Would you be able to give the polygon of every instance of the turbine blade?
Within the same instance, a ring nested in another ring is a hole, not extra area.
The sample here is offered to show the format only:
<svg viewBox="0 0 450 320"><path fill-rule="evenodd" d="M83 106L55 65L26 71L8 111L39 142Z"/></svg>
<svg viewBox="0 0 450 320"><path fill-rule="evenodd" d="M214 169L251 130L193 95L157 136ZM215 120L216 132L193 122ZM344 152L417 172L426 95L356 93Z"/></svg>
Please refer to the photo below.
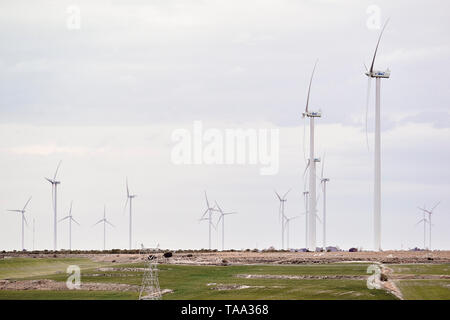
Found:
<svg viewBox="0 0 450 320"><path fill-rule="evenodd" d="M80 226L80 225L75 219L71 217L71 220L76 223L76 224Z"/></svg>
<svg viewBox="0 0 450 320"><path fill-rule="evenodd" d="M432 208L430 211L433 212L434 209L439 205L441 201L438 201Z"/></svg>
<svg viewBox="0 0 450 320"><path fill-rule="evenodd" d="M280 201L282 201L282 200L281 196L276 192L278 191L274 191Z"/></svg>
<svg viewBox="0 0 450 320"><path fill-rule="evenodd" d="M126 201L126 202L123 209L123 214L125 214L127 206L129 199L128 195Z"/></svg>
<svg viewBox="0 0 450 320"><path fill-rule="evenodd" d="M200 219L201 221L209 211L209 208L207 209L206 210Z"/></svg>
<svg viewBox="0 0 450 320"><path fill-rule="evenodd" d="M21 214L22 210L8 210L6 211L15 212L20 212Z"/></svg>
<svg viewBox="0 0 450 320"><path fill-rule="evenodd" d="M375 60L379 44L383 33L386 27L388 22L389 22L389 20L388 18L384 25L378 39L374 54L372 62L370 69L370 74L372 74Z"/></svg>
<svg viewBox="0 0 450 320"><path fill-rule="evenodd" d="M94 226L102 222L103 222L104 219L99 220L97 223L96 223L92 226Z"/></svg>
<svg viewBox="0 0 450 320"><path fill-rule="evenodd" d="M62 161L60 160L57 166L57 168L55 172L55 174L53 180L56 180L56 178L60 165Z"/></svg>
<svg viewBox="0 0 450 320"><path fill-rule="evenodd" d="M60 222L69 218L70 218L70 216L66 216L66 217L60 219L58 222Z"/></svg>
<svg viewBox="0 0 450 320"><path fill-rule="evenodd" d="M29 227L27 220L24 214L23 217L23 218L26 226Z"/></svg>
<svg viewBox="0 0 450 320"><path fill-rule="evenodd" d="M317 219L318 219L321 224L322 222L322 221L320 217L316 214L315 215Z"/></svg>
<svg viewBox="0 0 450 320"><path fill-rule="evenodd" d="M127 194L127 198L130 196L128 184L128 180L126 177L126 184Z"/></svg>
<svg viewBox="0 0 450 320"><path fill-rule="evenodd" d="M23 208L22 210L24 211L28 204L32 198L31 196L30 196Z"/></svg>
<svg viewBox="0 0 450 320"><path fill-rule="evenodd" d="M314 74L318 60L316 60L311 76L308 90L306 106L305 111L305 113L308 113L308 109L309 103L310 94L311 86Z"/></svg>
<svg viewBox="0 0 450 320"><path fill-rule="evenodd" d="M308 169L310 164L310 160L308 158L307 164L303 173L303 178L304 178L306 173Z"/></svg>
<svg viewBox="0 0 450 320"><path fill-rule="evenodd" d="M223 214L223 212L220 206L218 205L217 201L215 201L215 205L216 205L219 211L219 212Z"/></svg>
<svg viewBox="0 0 450 320"><path fill-rule="evenodd" d="M205 190L204 192L207 206L207 208L211 208L210 207L209 203L208 198Z"/></svg>
<svg viewBox="0 0 450 320"><path fill-rule="evenodd" d="M49 182L53 184L53 180L50 179L46 177L44 178Z"/></svg>
<svg viewBox="0 0 450 320"><path fill-rule="evenodd" d="M283 196L284 201L287 195L292 189L291 187Z"/></svg>
<svg viewBox="0 0 450 320"><path fill-rule="evenodd" d="M107 220L105 218L105 222L111 226L115 228L115 226Z"/></svg>
<svg viewBox="0 0 450 320"><path fill-rule="evenodd" d="M69 216L71 216L72 207L73 201L71 201L69 212Z"/></svg>

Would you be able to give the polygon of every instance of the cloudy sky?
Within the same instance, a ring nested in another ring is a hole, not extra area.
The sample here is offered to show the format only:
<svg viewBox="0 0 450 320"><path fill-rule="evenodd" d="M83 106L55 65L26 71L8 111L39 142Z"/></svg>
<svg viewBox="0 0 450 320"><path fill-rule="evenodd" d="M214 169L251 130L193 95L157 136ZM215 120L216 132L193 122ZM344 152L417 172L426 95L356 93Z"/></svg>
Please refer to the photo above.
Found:
<svg viewBox="0 0 450 320"><path fill-rule="evenodd" d="M26 248L32 248L32 221L35 220L35 245L37 249L52 248L52 221L51 186L43 177L52 175L61 159L58 217L65 216L73 199L73 215L82 225L73 227L73 248L102 248L102 227L92 225L102 217L105 204L108 218L116 227L107 229L107 248L127 247L127 216L122 212L126 199L125 180L128 176L131 191L139 196L134 201L134 246L159 244L165 248L203 248L208 246L208 225L198 220L205 209L204 190L226 210L239 212L226 220L226 248L280 247L281 239L277 200L273 191L285 192L292 187L286 206L287 216L300 215L304 209L302 198L305 142L308 138L302 117L310 74L315 61L319 59L311 94L311 107L324 113L316 125L317 157L326 152L325 174L331 179L327 189L328 225L328 243L345 248L356 246L370 249L372 245L373 123L374 103L369 107L369 152L366 144L365 119L367 80L363 63L369 64L379 32L376 25L390 17L376 61L377 69L391 68L391 78L382 82L382 247L388 250L423 246L423 229L415 224L422 216L416 206L432 206L441 199L433 217L433 248L449 249L450 203L450 122L448 82L450 47L449 1L213 0L53 1L0 1L0 249L20 249L20 217L5 210L22 208L29 196L33 196L26 215L30 225L25 234ZM279 173L261 176L259 164L176 165L171 157L176 142L171 138L176 129L193 130L194 121L201 121L204 129L216 129L223 133L226 129L279 130ZM304 216L291 222L291 247L304 247L304 220ZM64 222L58 226L60 248L68 248L68 225ZM219 234L213 231L213 248L219 244ZM323 235L318 222L318 239Z"/></svg>

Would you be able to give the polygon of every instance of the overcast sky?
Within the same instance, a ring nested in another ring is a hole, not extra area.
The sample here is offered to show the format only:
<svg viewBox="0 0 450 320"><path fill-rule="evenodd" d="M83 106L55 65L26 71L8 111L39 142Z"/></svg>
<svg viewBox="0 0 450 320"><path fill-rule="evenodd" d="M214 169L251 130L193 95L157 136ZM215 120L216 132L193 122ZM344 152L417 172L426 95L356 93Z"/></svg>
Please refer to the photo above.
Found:
<svg viewBox="0 0 450 320"><path fill-rule="evenodd" d="M55 1L0 1L0 249L20 249L20 216L5 210L22 208L29 196L33 196L26 215L30 225L25 234L27 249L32 247L32 220L36 223L35 245L37 249L52 248L53 223L50 185L43 177L52 176L61 159L58 216L64 218L73 199L73 215L82 225L73 227L73 248L102 248L102 226L91 226L102 217L105 204L108 218L116 227L107 229L107 248L125 248L128 244L128 220L122 209L126 200L125 177L129 179L131 191L139 196L134 201L134 247L160 245L165 248L204 248L208 246L208 223L198 221L205 209L204 190L227 211L237 211L238 215L226 217L226 247L238 249L281 245L278 203L273 191L285 192L292 187L286 206L287 216L297 216L305 210L302 198L305 144L303 112L311 69L319 58L311 94L311 108L322 111L322 117L316 121L317 157L326 152L325 175L330 178L327 191L328 244L348 248L352 246L372 249L374 83L372 89L369 117L369 152L367 148L364 123L367 85L364 63L369 66L380 29L375 29L373 5L379 9L381 23L390 17L375 64L376 69L391 69L391 79L382 79L382 247L388 250L423 246L423 228L415 225L422 216L416 206L432 206L441 199L433 217L432 248L449 249L450 205L450 98L448 76L450 72L450 3L446 1L161 0ZM206 130L214 128L222 132L229 128L278 129L280 134L279 171L277 175L260 175L260 165L175 165L171 158L174 130L183 128L192 132L197 119ZM291 247L304 247L304 220L304 216L291 222ZM68 224L59 223L58 248L68 248ZM219 244L219 235L213 231L213 248ZM322 226L318 223L318 246Z"/></svg>

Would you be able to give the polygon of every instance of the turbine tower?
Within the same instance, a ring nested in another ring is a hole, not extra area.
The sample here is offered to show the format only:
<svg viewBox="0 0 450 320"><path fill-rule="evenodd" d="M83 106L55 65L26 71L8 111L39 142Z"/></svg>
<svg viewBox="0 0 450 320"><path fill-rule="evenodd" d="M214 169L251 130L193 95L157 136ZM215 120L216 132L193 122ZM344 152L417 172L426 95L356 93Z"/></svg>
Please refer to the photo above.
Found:
<svg viewBox="0 0 450 320"><path fill-rule="evenodd" d="M54 212L54 249L56 252L57 248L57 187L61 182L56 180L56 178L61 162L62 161L59 161L53 178L54 179L44 178L51 183L52 187L52 201Z"/></svg>
<svg viewBox="0 0 450 320"><path fill-rule="evenodd" d="M222 219L222 251L223 251L225 246L224 245L224 236L225 232L224 229L225 225L224 220L225 222L225 217L226 215L237 214L237 212L229 212L225 213L218 204L219 203L215 202L216 206L218 209L220 213L220 216L217 222L217 226Z"/></svg>
<svg viewBox="0 0 450 320"><path fill-rule="evenodd" d="M388 22L386 21L379 36L373 57L370 69L366 71L365 75L368 76L368 98L369 96L371 79L376 78L376 92L375 115L375 136L374 159L374 236L374 251L381 251L381 154L380 156L381 148L381 141L380 124L381 120L380 109L380 90L381 78L390 78L390 70L382 71L374 71L374 64L379 44L383 33Z"/></svg>
<svg viewBox="0 0 450 320"><path fill-rule="evenodd" d="M124 208L124 212L129 202L129 250L131 250L132 246L132 200L138 195L132 194L131 195L129 189L128 184L128 180L126 178L126 180L127 199Z"/></svg>
<svg viewBox="0 0 450 320"><path fill-rule="evenodd" d="M308 249L308 217L309 213L308 212L308 203L309 193L308 191L304 191L303 193L305 206L305 213L304 211L305 217L305 248Z"/></svg>
<svg viewBox="0 0 450 320"><path fill-rule="evenodd" d="M432 250L431 243L431 238L432 224L431 217L435 208L440 204L440 201L439 201L431 208L433 209L427 210L424 208L418 208L423 211L423 212L428 214L429 232L429 250Z"/></svg>
<svg viewBox="0 0 450 320"><path fill-rule="evenodd" d="M215 209L215 208L210 206L206 192L205 190L204 195L205 193L205 197L207 208L200 219L198 220L200 221L207 220L209 223L209 250L211 250L211 227L215 228L215 227L212 221L212 214L214 213ZM205 218L206 214L208 216Z"/></svg>
<svg viewBox="0 0 450 320"><path fill-rule="evenodd" d="M282 197L275 191L275 193L278 198L280 202L279 211L279 219L281 219L281 236L282 242L281 249L284 249L285 229L285 221L286 217L284 213L285 202L287 201L286 197L287 195L291 190L290 188Z"/></svg>
<svg viewBox="0 0 450 320"><path fill-rule="evenodd" d="M303 117L309 117L310 121L310 152L307 166L307 170L309 166L309 209L308 226L308 246L310 251L316 251L316 215L317 217L316 208L316 162L320 162L320 159L316 159L314 153L314 120L321 117L321 112L314 112L309 110L309 102L311 86L317 62L316 60L312 73L310 80L306 104L305 112L303 112Z"/></svg>
<svg viewBox="0 0 450 320"><path fill-rule="evenodd" d="M104 235L103 240L103 250L107 249L106 248L106 224L108 224L113 227L115 226L106 219L106 206L104 206L104 212L103 219L99 220L98 222L93 225L94 226L98 224L103 222L103 231Z"/></svg>
<svg viewBox="0 0 450 320"><path fill-rule="evenodd" d="M22 251L26 250L25 249L24 240L24 224L28 225L25 215L26 210L25 210L32 197L30 195L30 197L24 206L23 209L9 210L6 211L21 213L21 217L22 239L22 243L21 241L22 247Z"/></svg>
<svg viewBox="0 0 450 320"><path fill-rule="evenodd" d="M69 250L71 250L72 246L71 247L72 239L72 235L71 231L72 227L72 221L76 223L77 225L81 225L73 218L72 213L72 207L73 201L71 201L69 212L69 215L59 220L59 222L61 222L67 219L69 220Z"/></svg>
<svg viewBox="0 0 450 320"><path fill-rule="evenodd" d="M325 155L324 155L322 160L321 179L322 188L323 194L323 251L326 252L326 183L330 181L330 179L328 178L324 178L324 169Z"/></svg>

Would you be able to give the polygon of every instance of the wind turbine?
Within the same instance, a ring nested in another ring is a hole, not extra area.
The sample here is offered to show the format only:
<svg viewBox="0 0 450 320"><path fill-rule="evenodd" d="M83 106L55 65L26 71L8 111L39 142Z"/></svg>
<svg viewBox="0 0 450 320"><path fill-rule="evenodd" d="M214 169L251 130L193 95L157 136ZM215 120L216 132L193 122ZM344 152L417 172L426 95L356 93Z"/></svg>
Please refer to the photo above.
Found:
<svg viewBox="0 0 450 320"><path fill-rule="evenodd" d="M429 232L429 250L431 250L431 234L432 224L431 217L435 208L440 204L440 201L439 201L431 208L433 209L427 210L424 208L420 208L419 206L419 209L423 211L423 212L428 214Z"/></svg>
<svg viewBox="0 0 450 320"><path fill-rule="evenodd" d="M93 225L94 226L102 222L103 222L103 229L104 237L103 237L104 242L103 240L104 244L103 249L104 251L106 247L106 224L108 224L113 227L116 227L106 219L106 206L104 206L104 214L103 219L99 220L98 222Z"/></svg>
<svg viewBox="0 0 450 320"><path fill-rule="evenodd" d="M56 252L57 248L57 187L61 182L56 180L56 178L61 162L62 161L59 161L53 179L45 178L48 181L52 184L52 199L54 211L54 249Z"/></svg>
<svg viewBox="0 0 450 320"><path fill-rule="evenodd" d="M289 251L289 231L290 221L295 219L299 217L300 216L294 216L292 217L285 217L286 230L287 238L287 248Z"/></svg>
<svg viewBox="0 0 450 320"><path fill-rule="evenodd" d="M330 181L330 179L328 178L324 178L324 169L325 155L324 155L322 160L321 179L322 188L323 194L323 251L326 252L326 183Z"/></svg>
<svg viewBox="0 0 450 320"><path fill-rule="evenodd" d="M229 212L225 213L218 204L219 203L215 202L216 206L218 209L220 213L220 216L217 222L217 226L222 219L222 252L224 249L224 229L225 223L224 225L225 217L226 215L237 214L237 212Z"/></svg>
<svg viewBox="0 0 450 320"><path fill-rule="evenodd" d="M132 194L131 195L129 189L128 185L128 181L126 178L126 185L127 195L127 199L124 208L124 212L126 208L129 200L129 248L131 251L132 243L132 200L138 195Z"/></svg>
<svg viewBox="0 0 450 320"><path fill-rule="evenodd" d="M374 158L374 250L379 251L381 250L381 157L380 153L381 149L380 117L380 90L381 78L390 78L390 70L382 71L374 71L374 64L379 44L383 33L389 20L387 20L383 27L378 39L378 40L373 57L370 69L366 71L365 75L368 76L368 84L367 105L369 101L370 84L372 78L376 78L376 92L375 115L375 135ZM367 131L367 123L366 125L366 133ZM366 117L366 124L367 122L367 115Z"/></svg>
<svg viewBox="0 0 450 320"><path fill-rule="evenodd" d="M30 195L30 197L24 206L23 209L9 210L6 211L15 212L21 213L22 238L22 251L26 250L25 249L24 242L24 224L28 225L27 221L25 217L26 208L32 197Z"/></svg>
<svg viewBox="0 0 450 320"><path fill-rule="evenodd" d="M314 118L321 118L321 112L315 112L309 110L309 103L311 87L312 82L317 63L316 60L311 76L308 91L305 112L303 112L303 118L309 117L310 121L310 152L307 166L307 170L309 166L309 206L308 231L308 245L310 251L316 251L316 215L317 217L316 208L316 162L320 162L320 159L316 159L314 153Z"/></svg>
<svg viewBox="0 0 450 320"><path fill-rule="evenodd" d="M281 228L282 245L281 249L284 249L284 241L285 235L284 237L285 232L284 231L285 225L285 221L286 217L284 213L285 202L288 200L286 198L287 194L292 190L290 189L281 197L275 190L275 193L278 198L280 202L279 211L279 217L281 220Z"/></svg>
<svg viewBox="0 0 450 320"><path fill-rule="evenodd" d="M72 213L72 207L73 201L71 201L69 212L69 215L59 220L59 222L61 222L67 219L69 220L69 250L71 250L71 243L72 235L71 231L72 227L72 221L76 223L77 225L81 225L73 218Z"/></svg>
<svg viewBox="0 0 450 320"><path fill-rule="evenodd" d="M423 232L424 240L424 244L423 248L426 249L426 225L428 222L426 218L426 213L427 212L423 211L423 218L416 223L416 225L417 225L423 222L424 226L423 226L424 228L423 230L424 234ZM418 209L422 210L421 208ZM424 207L425 209L425 204Z"/></svg>
<svg viewBox="0 0 450 320"><path fill-rule="evenodd" d="M215 228L215 227L212 222L212 215L215 210L215 208L210 206L206 192L205 190L204 195L205 193L205 197L207 208L200 219L198 220L201 221L205 220L209 221L209 250L211 250L211 227ZM208 214L207 218L204 217Z"/></svg>

